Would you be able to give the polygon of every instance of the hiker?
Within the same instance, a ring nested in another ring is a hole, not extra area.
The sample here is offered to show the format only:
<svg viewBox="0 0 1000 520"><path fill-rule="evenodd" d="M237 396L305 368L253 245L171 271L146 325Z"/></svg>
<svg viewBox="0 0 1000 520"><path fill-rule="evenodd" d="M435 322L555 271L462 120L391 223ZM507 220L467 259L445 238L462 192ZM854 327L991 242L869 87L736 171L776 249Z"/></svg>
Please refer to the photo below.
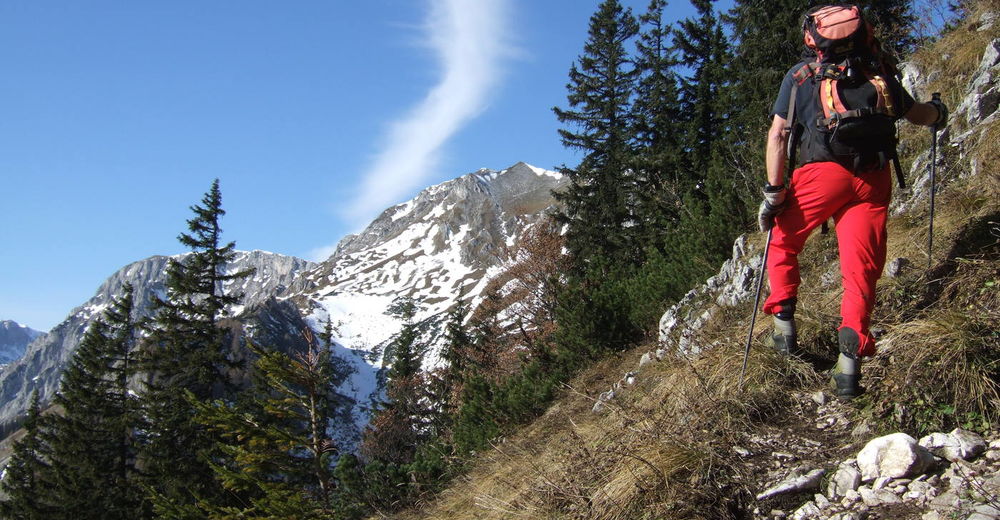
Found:
<svg viewBox="0 0 1000 520"><path fill-rule="evenodd" d="M760 228L772 232L766 268L771 290L762 310L774 316L774 346L783 353L795 353L797 348L794 315L800 278L797 257L811 232L832 217L836 228L844 289L838 333L840 352L832 377L836 396L849 401L859 394L860 358L875 354L875 344L868 327L875 300L875 287L885 264L887 210L891 193L891 165L895 165L900 184L903 180L896 155L896 121L902 117L915 124L941 128L947 123L947 109L938 99L928 103L917 103L900 84L895 64L882 50L856 5L818 6L805 13L803 27L805 44L813 55L791 68L785 76L773 108L766 148L766 182L759 214ZM785 168L796 167L785 186Z"/></svg>

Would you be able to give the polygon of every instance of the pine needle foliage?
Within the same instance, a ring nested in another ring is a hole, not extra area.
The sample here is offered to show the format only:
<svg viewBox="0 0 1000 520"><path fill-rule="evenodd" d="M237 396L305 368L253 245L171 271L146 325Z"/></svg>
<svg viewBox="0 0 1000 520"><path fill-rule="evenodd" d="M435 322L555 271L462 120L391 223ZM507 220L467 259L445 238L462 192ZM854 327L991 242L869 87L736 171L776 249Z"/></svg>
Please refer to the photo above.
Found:
<svg viewBox="0 0 1000 520"><path fill-rule="evenodd" d="M50 469L47 473L47 494L55 506L51 518L80 519L135 519L149 517L149 509L140 486L136 461L141 421L137 399L130 391L128 385L138 370L134 359L138 328L134 314L133 287L125 285L121 296L89 327L62 378L60 390L53 402L63 410L63 415L53 414L46 418L45 438L49 447Z"/></svg>
<svg viewBox="0 0 1000 520"><path fill-rule="evenodd" d="M148 486L159 504L189 504L194 497L222 496L222 490L215 482L209 461L214 442L204 426L194 421L195 409L185 395L189 392L200 402L231 393L233 386L228 374L236 367L229 355L230 339L219 323L227 307L240 302L241 294L227 292L224 287L227 282L234 282L251 275L251 270L227 274L226 267L235 257L235 242L222 243L220 221L223 215L221 190L217 178L199 204L191 207L194 217L188 220L188 232L181 233L177 239L192 252L179 259L172 259L167 267L166 297L153 299L154 317L148 327L148 339L141 364L148 378L142 394L143 411L149 422L148 437L143 447L142 458L149 477Z"/></svg>
<svg viewBox="0 0 1000 520"><path fill-rule="evenodd" d="M43 476L49 468L46 458L47 449L43 439L41 411L39 405L38 391L32 394L31 402L23 426L25 434L14 444L12 456L4 469L4 477L0 484L0 488L6 496L6 500L0 501L0 517L10 520L44 520L49 518L53 511L53 506L49 501Z"/></svg>

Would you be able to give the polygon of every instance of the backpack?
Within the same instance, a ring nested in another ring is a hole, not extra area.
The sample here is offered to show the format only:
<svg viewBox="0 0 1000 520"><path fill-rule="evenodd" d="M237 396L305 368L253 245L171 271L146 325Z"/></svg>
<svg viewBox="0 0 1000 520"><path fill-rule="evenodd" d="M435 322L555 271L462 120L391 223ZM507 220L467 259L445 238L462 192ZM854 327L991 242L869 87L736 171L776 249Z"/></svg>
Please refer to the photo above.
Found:
<svg viewBox="0 0 1000 520"><path fill-rule="evenodd" d="M830 157L820 155L818 160L834 160L855 171L877 163L881 169L891 160L901 188L905 187L896 151L897 138L895 122L900 116L892 88L899 74L895 61L885 53L858 7L853 5L830 5L813 8L805 14L802 27L804 43L815 55L815 61L806 63L792 74L795 81L791 93L786 131L794 132L789 140L787 154L790 165L794 165L796 146L803 129L796 125L794 116L796 92L811 81L822 109L822 114L814 121L802 121L801 125L816 125L812 130L823 136ZM873 88L876 102L871 103Z"/></svg>

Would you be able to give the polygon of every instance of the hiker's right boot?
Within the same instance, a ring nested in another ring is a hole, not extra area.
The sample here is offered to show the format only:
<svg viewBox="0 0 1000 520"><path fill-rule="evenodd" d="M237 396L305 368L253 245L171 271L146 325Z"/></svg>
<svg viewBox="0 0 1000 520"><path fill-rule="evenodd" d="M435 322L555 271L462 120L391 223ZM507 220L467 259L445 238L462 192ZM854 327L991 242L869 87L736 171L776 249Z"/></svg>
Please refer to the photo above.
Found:
<svg viewBox="0 0 1000 520"><path fill-rule="evenodd" d="M860 341L859 334L851 327L842 327L838 332L838 338L840 350L837 363L832 372L831 384L836 397L842 400L852 400L860 395L863 391L859 384L860 380L860 360L857 355Z"/></svg>
<svg viewBox="0 0 1000 520"><path fill-rule="evenodd" d="M783 301L778 304L778 311L773 315L774 323L774 330L771 337L771 344L776 351L785 357L798 354L797 335L797 330L794 318L795 305L796 301L792 299Z"/></svg>

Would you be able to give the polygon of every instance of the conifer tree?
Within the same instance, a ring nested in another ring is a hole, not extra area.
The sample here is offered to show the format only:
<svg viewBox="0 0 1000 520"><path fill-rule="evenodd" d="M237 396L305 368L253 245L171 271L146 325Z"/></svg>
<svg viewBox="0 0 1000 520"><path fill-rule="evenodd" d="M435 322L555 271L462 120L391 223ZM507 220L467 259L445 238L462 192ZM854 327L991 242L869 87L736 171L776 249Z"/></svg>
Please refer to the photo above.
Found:
<svg viewBox="0 0 1000 520"><path fill-rule="evenodd" d="M671 45L672 28L663 19L668 4L666 0L651 0L646 12L640 17L641 29L636 46L636 68L640 74L633 109L633 119L636 149L636 162L635 167L638 223L642 228L639 233L647 247L662 247L664 235L674 227L679 217L679 187L684 184L682 180L680 131L681 127L681 112L679 104L678 79L674 69L678 63Z"/></svg>
<svg viewBox="0 0 1000 520"><path fill-rule="evenodd" d="M149 328L149 339L142 364L147 376L146 388L142 395L143 410L149 422L147 441L143 448L143 461L150 479L149 483L158 504L188 504L194 496L203 497L221 493L207 460L214 444L203 426L194 421L194 407L184 396L189 391L199 402L225 394L232 387L227 374L234 367L227 354L229 341L219 323L227 306L238 303L243 295L225 292L224 283L245 278L251 274L250 270L227 274L226 267L235 257L235 243L222 243L220 221L224 213L218 179L199 204L191 207L194 217L188 220L188 232L179 235L178 240L193 251L178 260L171 260L167 269L166 298L153 298L154 317Z"/></svg>
<svg viewBox="0 0 1000 520"><path fill-rule="evenodd" d="M249 345L251 352L257 356L252 373L252 396L234 404L219 399L205 404L188 392L189 401L197 408L196 421L219 434L221 455L212 466L216 477L227 491L243 499L240 505L221 504L210 498L201 500L198 506L201 514L209 518L332 518L335 486L332 459L338 448L327 433L336 402L334 390L346 376L335 369L329 348L317 343L309 334L308 352L293 355Z"/></svg>
<svg viewBox="0 0 1000 520"><path fill-rule="evenodd" d="M421 369L422 349L419 342L420 324L414 320L420 306L413 299L403 297L396 300L386 312L403 321L403 327L393 340L388 350L392 362L386 374L386 400L380 403L365 434L361 451L368 459L399 466L412 462L418 445L426 437L425 426L430 412L426 405L425 396L426 391L424 374Z"/></svg>
<svg viewBox="0 0 1000 520"><path fill-rule="evenodd" d="M4 477L0 484L0 488L7 498L0 502L0 518L11 520L47 520L53 512L52 505L47 494L43 475L50 469L46 459L46 448L43 441L42 419L37 389L33 394L26 418L22 426L25 432L24 436L14 444L12 456L4 470Z"/></svg>
<svg viewBox="0 0 1000 520"><path fill-rule="evenodd" d="M567 126L559 130L563 144L585 154L577 167L563 167L562 171L569 176L571 183L565 191L556 195L566 208L556 216L561 223L568 224L567 247L577 260L577 269L582 272L588 263L633 264L639 263L639 245L634 233L634 206L635 180L631 172L633 126L630 122L630 105L638 72L632 65L625 44L638 33L638 23L629 9L624 9L618 0L604 0L590 20L588 36L583 53L569 71L568 97L569 108L553 108L558 120Z"/></svg>
<svg viewBox="0 0 1000 520"><path fill-rule="evenodd" d="M692 0L692 4L697 10L698 16L680 21L680 28L674 31L674 41L679 53L679 61L691 71L682 76L680 82L681 112L684 125L682 145L685 151L686 177L694 181L694 186L686 186L685 193L700 193L704 190L703 182L712 159L715 141L724 132L724 108L721 102L725 79L728 45L721 27L721 23L713 6L714 0Z"/></svg>
<svg viewBox="0 0 1000 520"><path fill-rule="evenodd" d="M71 362L62 375L60 390L53 402L64 409L63 415L49 416L46 437L50 450L51 467L48 492L58 507L52 518L136 519L149 516L143 505L143 493L139 485L135 464L137 444L136 431L140 421L135 397L129 393L128 382L137 371L133 358L137 327L133 314L133 287L125 284L121 298L117 299L105 313L88 328Z"/></svg>

